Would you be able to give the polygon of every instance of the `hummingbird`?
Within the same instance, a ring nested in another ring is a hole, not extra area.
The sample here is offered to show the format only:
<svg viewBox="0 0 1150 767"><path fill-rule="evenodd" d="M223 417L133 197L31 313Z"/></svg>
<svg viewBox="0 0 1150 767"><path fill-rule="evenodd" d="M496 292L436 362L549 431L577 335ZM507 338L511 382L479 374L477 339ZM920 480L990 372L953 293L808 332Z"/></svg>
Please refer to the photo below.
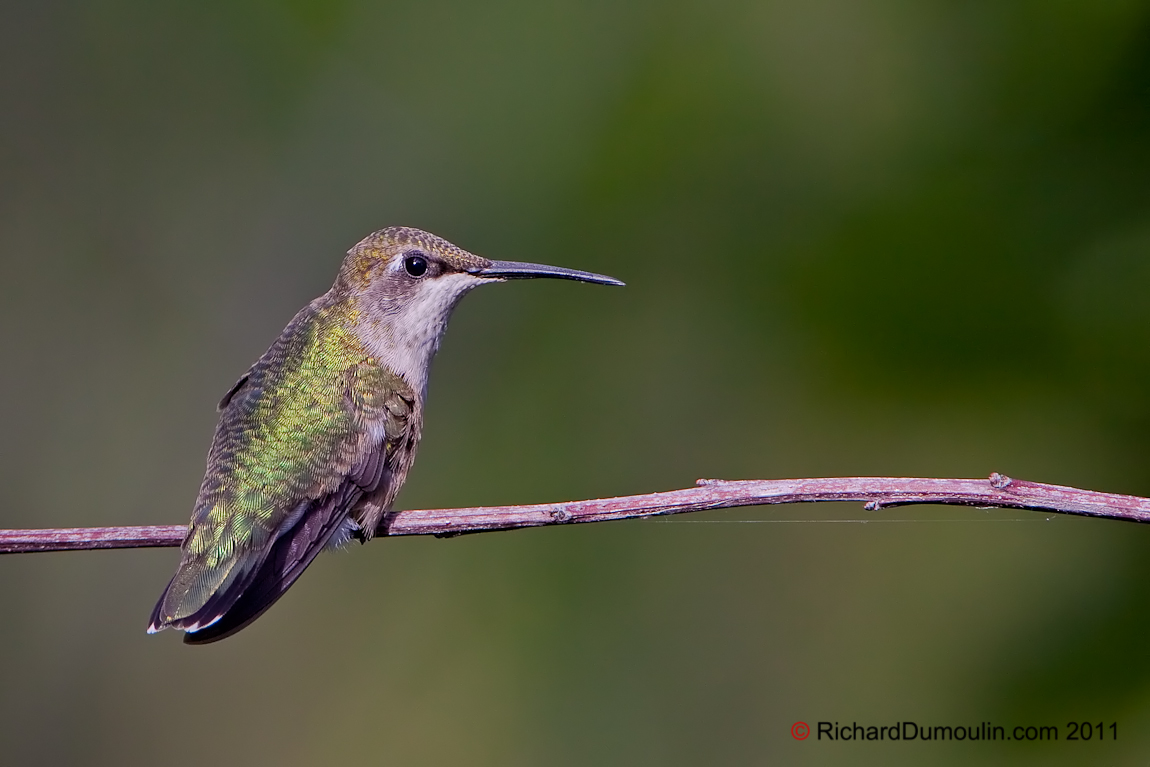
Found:
<svg viewBox="0 0 1150 767"><path fill-rule="evenodd" d="M404 483L420 442L429 367L455 305L473 287L512 279L554 278L621 286L625 283L605 275L531 263L491 260L466 251L435 235L409 227L389 227L371 234L348 251L332 288L299 311L263 356L235 384L218 404L220 414L178 568L152 613L149 634L169 627L185 631L184 642L201 645L223 639L246 627L277 601L323 549L370 539Z"/></svg>

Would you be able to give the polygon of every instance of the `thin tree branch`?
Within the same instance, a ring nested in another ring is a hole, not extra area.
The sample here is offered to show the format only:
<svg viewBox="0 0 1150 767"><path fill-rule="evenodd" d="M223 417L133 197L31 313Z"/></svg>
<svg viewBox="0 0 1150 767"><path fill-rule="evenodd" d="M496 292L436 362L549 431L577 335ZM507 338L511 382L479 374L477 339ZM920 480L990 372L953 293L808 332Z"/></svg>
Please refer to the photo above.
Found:
<svg viewBox="0 0 1150 767"><path fill-rule="evenodd" d="M699 479L697 488L614 498L517 506L398 511L387 514L377 535L433 535L448 537L461 534L550 525L618 520L745 506L838 501L865 502L867 511L902 505L933 504L1007 508L1070 514L1146 523L1150 522L1150 498L1089 491L1075 488L1017 480L995 473L988 479L951 479L866 477L735 481ZM186 532L185 525L22 530L0 530L0 554L50 551L179 546Z"/></svg>

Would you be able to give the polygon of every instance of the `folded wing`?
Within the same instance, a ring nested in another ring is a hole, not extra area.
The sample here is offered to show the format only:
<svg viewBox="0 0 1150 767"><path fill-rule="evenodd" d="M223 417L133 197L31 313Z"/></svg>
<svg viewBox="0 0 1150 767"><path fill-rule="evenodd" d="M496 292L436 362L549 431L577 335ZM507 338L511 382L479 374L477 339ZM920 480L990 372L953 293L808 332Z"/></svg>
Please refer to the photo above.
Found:
<svg viewBox="0 0 1150 767"><path fill-rule="evenodd" d="M252 622L279 598L340 529L346 530L360 502L386 500L389 504L403 478L408 462L397 448L410 443L408 431L419 428L411 417L396 418L396 412L412 414L415 396L405 382L367 356L352 334L345 332L339 306L326 306L318 301L300 313L271 348L225 398L192 522L182 548L181 564L154 610L149 632L171 627L187 631L186 642L204 643L224 638Z"/></svg>

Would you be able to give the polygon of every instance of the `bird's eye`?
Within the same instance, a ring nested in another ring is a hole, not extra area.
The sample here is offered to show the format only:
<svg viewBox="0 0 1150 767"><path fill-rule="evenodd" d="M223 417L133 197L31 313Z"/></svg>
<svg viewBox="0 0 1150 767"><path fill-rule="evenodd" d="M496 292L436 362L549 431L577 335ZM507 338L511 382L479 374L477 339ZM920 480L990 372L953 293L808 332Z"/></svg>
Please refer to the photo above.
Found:
<svg viewBox="0 0 1150 767"><path fill-rule="evenodd" d="M428 263L426 259L420 256L412 256L405 257L403 264L406 271L410 276L418 278L424 275L428 269Z"/></svg>

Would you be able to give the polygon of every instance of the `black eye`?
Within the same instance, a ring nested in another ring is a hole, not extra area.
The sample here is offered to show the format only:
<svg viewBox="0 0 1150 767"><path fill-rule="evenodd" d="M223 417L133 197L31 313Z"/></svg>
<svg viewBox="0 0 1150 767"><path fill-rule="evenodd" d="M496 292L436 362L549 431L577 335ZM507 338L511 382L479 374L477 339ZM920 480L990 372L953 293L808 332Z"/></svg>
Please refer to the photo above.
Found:
<svg viewBox="0 0 1150 767"><path fill-rule="evenodd" d="M428 269L428 263L426 259L420 256L412 256L405 257L403 264L405 269L410 276L418 278L424 275Z"/></svg>

